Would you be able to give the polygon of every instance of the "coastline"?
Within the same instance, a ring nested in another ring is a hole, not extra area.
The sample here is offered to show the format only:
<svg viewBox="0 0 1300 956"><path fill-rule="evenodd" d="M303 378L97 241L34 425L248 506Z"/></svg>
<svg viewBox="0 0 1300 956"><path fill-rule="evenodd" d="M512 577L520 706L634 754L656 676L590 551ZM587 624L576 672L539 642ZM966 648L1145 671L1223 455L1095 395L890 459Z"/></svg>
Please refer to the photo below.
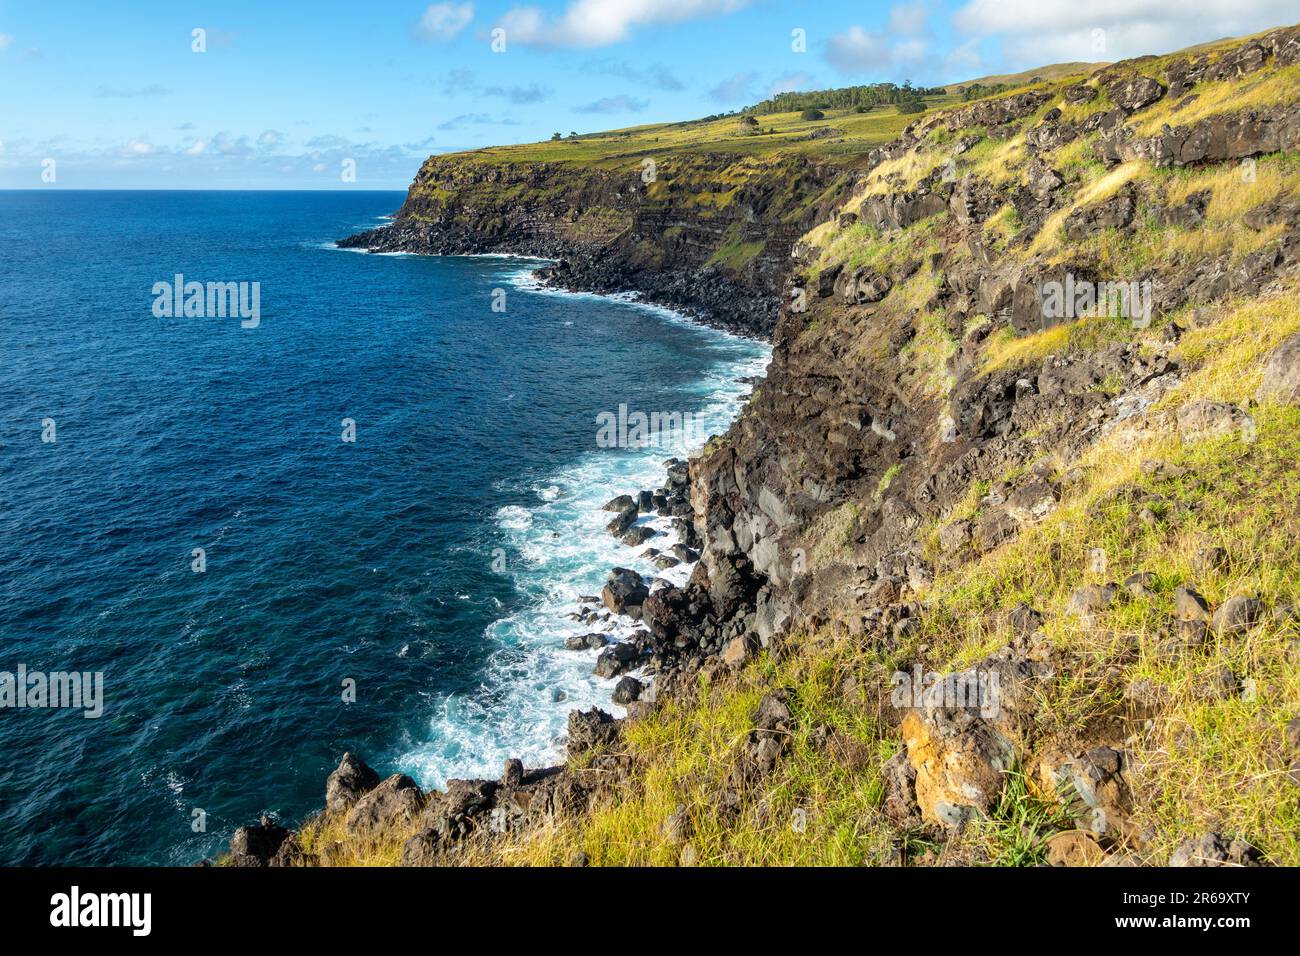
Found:
<svg viewBox="0 0 1300 956"><path fill-rule="evenodd" d="M544 264L533 272L539 284L552 291L598 295L662 308L708 328L763 342L769 342L780 303L779 297L727 278L708 268L687 273L629 267L608 250L593 252L565 242L537 239L522 243L481 239L466 233L433 237L428 230L410 229L399 217L394 221L335 241L337 249L377 255L410 255L492 257L537 261Z"/></svg>
<svg viewBox="0 0 1300 956"><path fill-rule="evenodd" d="M698 440L694 447L678 442L617 450L618 463L609 463L609 449L585 455L533 487L535 504L502 508L493 518L510 543L507 550L528 568L516 585L533 596L528 608L498 618L483 635L498 645L483 681L486 699L508 694L518 699L508 708L482 709L478 699L450 698L435 704L427 739L410 741L376 757L377 761L413 778L423 786L440 788L450 779L497 773L505 758L522 758L530 766L563 763L567 714L574 709L600 708L620 720L635 701L621 700L614 693L619 681L630 676L642 686L642 701L654 700L654 682L638 649L638 664L616 664L616 675L597 676L602 652L627 653L622 648L644 643L645 632L636 617L614 613L600 599L601 589L613 568L629 568L642 575L647 590L685 586L699 557L699 542L689 519L689 483L670 486L669 469L702 449ZM634 289L615 292L573 290L548 282L544 270L554 259L512 251L453 254L523 264L505 277L512 286L532 294L611 300L653 314L659 319L746 346L702 378L698 413L714 435L724 433L739 414L754 379L764 373L772 348L762 340L701 321L698 315L650 301ZM619 496L652 500L660 492L669 496L664 508L641 510L618 537L605 527L616 516L601 507ZM518 724L508 750L503 750L500 739L511 722ZM631 532L648 537L632 546L620 540L622 533ZM407 255L442 255L437 253L403 252ZM606 639L595 647L597 632Z"/></svg>

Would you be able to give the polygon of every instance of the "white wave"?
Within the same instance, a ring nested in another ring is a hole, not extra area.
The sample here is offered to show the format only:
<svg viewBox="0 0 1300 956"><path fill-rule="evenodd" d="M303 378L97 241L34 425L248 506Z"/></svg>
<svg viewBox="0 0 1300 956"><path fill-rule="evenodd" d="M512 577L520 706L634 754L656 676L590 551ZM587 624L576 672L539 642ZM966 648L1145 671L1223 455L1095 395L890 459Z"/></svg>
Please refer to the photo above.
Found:
<svg viewBox="0 0 1300 956"><path fill-rule="evenodd" d="M605 531L611 515L601 508L613 495L661 487L665 479L663 460L691 453L682 434L674 445L592 451L534 485L535 503L502 507L494 517L507 545L507 571L525 600L523 608L492 623L484 634L495 646L476 694L433 695L429 728L397 758L398 767L427 787L442 787L450 777L498 777L505 759L518 756L530 768L561 762L568 712L597 706L620 717L625 710L609 700L614 682L591 674L598 650L570 651L563 646L567 637L598 630L614 639L625 639L640 625L629 619L610 619L595 626L571 619L583 596L597 596L612 567L621 566L682 586L692 570L685 563L664 571L655 568L646 549L665 550L677 541L669 518L653 515L637 519L658 532L640 548L632 549ZM739 399L750 390L737 379L762 374L771 356L768 345L700 326L678 313L624 296L601 296L653 312L668 321L685 323L725 347L726 356L704 374L694 389L703 434L724 432L736 413ZM510 274L519 287L538 294L588 296L541 287L526 270Z"/></svg>

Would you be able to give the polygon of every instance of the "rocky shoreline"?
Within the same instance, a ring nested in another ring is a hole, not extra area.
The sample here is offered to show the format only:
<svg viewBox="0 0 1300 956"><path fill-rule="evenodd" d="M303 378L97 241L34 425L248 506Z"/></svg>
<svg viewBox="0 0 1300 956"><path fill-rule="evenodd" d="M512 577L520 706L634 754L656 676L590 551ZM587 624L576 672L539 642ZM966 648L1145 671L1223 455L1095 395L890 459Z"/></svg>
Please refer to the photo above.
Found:
<svg viewBox="0 0 1300 956"><path fill-rule="evenodd" d="M665 623L680 612L680 591L663 578L644 576L630 568L614 567L599 595L584 596L570 618L593 629L566 639L566 650L599 650L593 674L615 682L610 701L626 708L627 718L617 718L600 708L569 712L565 765L526 769L519 759L506 760L501 779L451 779L442 791L425 792L406 774L382 778L360 758L348 752L326 782L325 813L340 814L349 835L415 830L403 845L401 865L434 865L508 832L552 818L556 812L574 813L612 791L629 768L626 760L613 752L624 720L648 717L659 699L676 691L706 664L713 648L688 639L686 629L666 630ZM690 463L676 457L666 460L664 485L614 497L602 509L613 514L605 530L633 549L665 537L662 548L651 545L640 552L662 570L688 565L695 581L702 543L692 521ZM235 866L297 866L328 861L305 853L298 834L264 816L257 824L236 829L224 864ZM723 665L735 668L747 659L750 649L745 637L737 635L722 655ZM609 636L607 626L616 616L643 624L620 641ZM637 520L655 516L672 520L672 535L663 535ZM572 770L572 762L592 758L583 770Z"/></svg>
<svg viewBox="0 0 1300 956"><path fill-rule="evenodd" d="M338 247L376 252L402 252L430 255L467 255L506 254L552 260L550 264L535 270L534 274L543 284L566 291L611 295L631 294L644 303L669 308L711 328L746 337L768 339L780 304L778 296L732 280L716 269L655 271L635 267L603 250L593 251L558 240L487 240L466 232L449 232L429 224L398 221L339 240Z"/></svg>
<svg viewBox="0 0 1300 956"><path fill-rule="evenodd" d="M569 712L565 765L526 769L519 759L506 760L501 779L449 779L443 791L424 792L411 777L399 773L383 779L359 757L347 752L326 782L325 813L341 814L351 835L399 831L421 824L405 844L401 865L435 865L481 841L552 818L556 812L574 813L611 793L630 766L608 752L618 741L623 720L647 717L657 703L686 684L722 647L680 621L702 609L683 604L681 591L665 579L614 566L599 595L584 595L569 618L592 629L566 639L567 651L600 650L592 673L614 682L610 702L627 710L623 719L598 708ZM753 290L744 291L715 275L666 277L620 268L616 260L549 245L508 248L482 243L465 234L445 235L399 222L339 240L338 247L438 255L511 254L556 260L534 273L542 283L568 291L634 295L641 301L671 309L706 326L737 335L756 336L764 324L754 316L777 305ZM602 507L612 515L605 530L628 547L636 548L660 570L690 567L691 581L706 580L700 560L703 543L694 523L691 462L673 456L663 462L664 480L660 487L616 495ZM298 843L299 834L264 815L257 824L236 829L224 864L236 866L301 866L315 862ZM737 629L721 659L726 668L736 668L749 658L752 644ZM617 617L639 623L624 640L611 637L608 625ZM643 520L654 516L671 521L671 534L658 533ZM595 756L591 766L581 771L570 770L570 762ZM737 593L728 599L738 605L745 597ZM756 386L761 378L741 383Z"/></svg>

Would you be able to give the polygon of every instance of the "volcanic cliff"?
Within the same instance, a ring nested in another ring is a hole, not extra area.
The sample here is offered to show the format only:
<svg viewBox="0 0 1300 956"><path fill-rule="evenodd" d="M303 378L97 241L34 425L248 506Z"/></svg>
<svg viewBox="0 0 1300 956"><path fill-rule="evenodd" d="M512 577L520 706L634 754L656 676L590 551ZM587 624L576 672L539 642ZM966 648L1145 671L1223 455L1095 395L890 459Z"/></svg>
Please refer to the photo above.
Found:
<svg viewBox="0 0 1300 956"><path fill-rule="evenodd" d="M611 585L605 603L645 623L625 662L653 679L622 721L597 711L571 715L567 765L550 769L508 765L501 781L456 781L430 795L401 775L383 780L350 754L330 779L326 810L293 835L269 823L237 833L232 860L251 863L980 863L1300 863L1300 584L1300 155L1300 28L1166 56L1142 58L922 114L890 142L862 150L753 154L630 152L593 162L526 162L473 153L429 158L392 225L344 241L346 245L436 253L507 251L555 258L545 278L570 288L635 291L739 331L772 336L773 361L736 423L636 508L681 506L700 556L687 587Z"/></svg>

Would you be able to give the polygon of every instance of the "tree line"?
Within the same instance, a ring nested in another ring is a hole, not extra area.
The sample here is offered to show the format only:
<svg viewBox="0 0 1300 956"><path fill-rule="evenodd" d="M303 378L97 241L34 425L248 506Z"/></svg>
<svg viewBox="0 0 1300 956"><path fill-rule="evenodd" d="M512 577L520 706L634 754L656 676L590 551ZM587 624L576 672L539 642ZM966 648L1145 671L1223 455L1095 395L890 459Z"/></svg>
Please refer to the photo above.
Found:
<svg viewBox="0 0 1300 956"><path fill-rule="evenodd" d="M839 109L856 109L863 112L881 105L897 105L901 112L918 112L924 109L924 97L942 95L945 91L945 87L915 87L908 81L900 85L886 82L826 90L780 93L749 108L744 112L756 115L814 110Z"/></svg>

